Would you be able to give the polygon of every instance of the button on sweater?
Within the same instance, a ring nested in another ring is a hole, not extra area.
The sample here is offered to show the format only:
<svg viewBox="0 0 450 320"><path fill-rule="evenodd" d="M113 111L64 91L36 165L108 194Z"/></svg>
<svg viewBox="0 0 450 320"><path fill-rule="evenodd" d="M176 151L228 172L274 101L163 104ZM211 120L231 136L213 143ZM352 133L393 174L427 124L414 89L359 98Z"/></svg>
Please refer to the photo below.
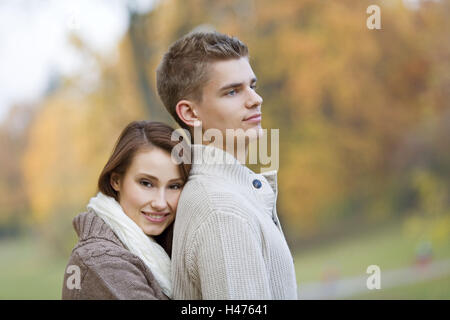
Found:
<svg viewBox="0 0 450 320"><path fill-rule="evenodd" d="M297 287L293 260L277 216L276 207L277 189L276 170L258 175L237 161L231 154L211 146L193 145L193 164L188 181L185 185L179 200L174 230L172 253L172 267L174 299L297 299ZM221 162L213 161L221 158Z"/></svg>

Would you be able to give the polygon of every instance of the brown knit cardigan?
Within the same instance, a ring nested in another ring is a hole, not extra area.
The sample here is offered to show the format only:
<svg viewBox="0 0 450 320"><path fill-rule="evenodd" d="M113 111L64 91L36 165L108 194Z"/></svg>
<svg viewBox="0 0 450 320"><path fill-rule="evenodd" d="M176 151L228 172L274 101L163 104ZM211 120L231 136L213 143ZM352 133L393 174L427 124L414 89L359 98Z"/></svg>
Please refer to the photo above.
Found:
<svg viewBox="0 0 450 320"><path fill-rule="evenodd" d="M78 235L79 240L72 252L65 271L62 293L62 300L85 299L140 299L167 300L168 298L163 292L150 270L141 259L132 253L126 248L108 225L89 208L89 211L78 215L73 221L73 225ZM171 247L172 226L157 240L170 254ZM80 277L78 285L75 279L78 275Z"/></svg>

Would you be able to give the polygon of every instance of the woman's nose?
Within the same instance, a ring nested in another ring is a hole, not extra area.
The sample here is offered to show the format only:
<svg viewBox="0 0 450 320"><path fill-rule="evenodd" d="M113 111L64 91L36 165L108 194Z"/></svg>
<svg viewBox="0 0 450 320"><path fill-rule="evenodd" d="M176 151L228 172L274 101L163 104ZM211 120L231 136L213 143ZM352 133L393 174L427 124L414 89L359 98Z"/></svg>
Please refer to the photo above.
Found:
<svg viewBox="0 0 450 320"><path fill-rule="evenodd" d="M160 190L155 196L155 198L151 201L151 205L155 210L159 211L164 210L167 206L167 202L164 190Z"/></svg>

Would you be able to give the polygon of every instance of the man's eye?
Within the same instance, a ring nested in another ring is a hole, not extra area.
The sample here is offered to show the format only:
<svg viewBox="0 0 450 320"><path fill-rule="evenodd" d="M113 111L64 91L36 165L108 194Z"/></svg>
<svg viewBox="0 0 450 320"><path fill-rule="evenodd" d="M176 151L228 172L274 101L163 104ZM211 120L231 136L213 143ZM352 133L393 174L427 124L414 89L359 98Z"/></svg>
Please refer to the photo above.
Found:
<svg viewBox="0 0 450 320"><path fill-rule="evenodd" d="M234 89L232 90L231 90L227 92L227 95L232 96L233 96L238 92L236 91L238 90Z"/></svg>
<svg viewBox="0 0 450 320"><path fill-rule="evenodd" d="M141 180L140 183L142 185L146 187L151 187L153 186L151 182L145 180Z"/></svg>
<svg viewBox="0 0 450 320"><path fill-rule="evenodd" d="M255 90L257 87L257 85L255 84L250 86L251 88L251 89Z"/></svg>

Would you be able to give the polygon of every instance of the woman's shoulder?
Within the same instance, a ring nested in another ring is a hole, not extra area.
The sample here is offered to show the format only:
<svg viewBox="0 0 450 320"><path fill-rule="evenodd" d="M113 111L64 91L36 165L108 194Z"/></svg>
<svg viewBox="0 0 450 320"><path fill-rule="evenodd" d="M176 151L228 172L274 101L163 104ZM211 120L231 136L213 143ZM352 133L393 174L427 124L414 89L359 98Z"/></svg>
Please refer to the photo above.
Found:
<svg viewBox="0 0 450 320"><path fill-rule="evenodd" d="M79 263L87 267L96 265L115 264L133 264L138 265L141 269L145 269L141 260L127 249L107 224L91 210L80 214L74 218L73 225L80 239L72 251L70 259Z"/></svg>
<svg viewBox="0 0 450 320"><path fill-rule="evenodd" d="M133 262L135 261L134 256L131 252L122 246L107 239L101 238L90 238L90 239L79 242L75 247L72 252L71 257L79 260L86 265L97 264L105 260L105 262L110 261L116 261L123 260Z"/></svg>
<svg viewBox="0 0 450 320"><path fill-rule="evenodd" d="M119 245L123 246L118 238L111 228L107 225L103 219L97 215L93 209L89 209L88 211L79 214L73 219L72 223L73 227L79 238L79 242L83 242L92 239L101 239L113 242Z"/></svg>
<svg viewBox="0 0 450 320"><path fill-rule="evenodd" d="M66 269L65 281L66 283L69 276L68 272L78 271L81 281L80 285L81 289L77 294L82 298L90 297L111 299L120 298L129 299L129 297L147 299L165 299L152 273L140 258L135 255L125 248L104 239L91 239L75 247L69 259ZM76 292L69 292L71 291L63 288L63 295L69 298Z"/></svg>

